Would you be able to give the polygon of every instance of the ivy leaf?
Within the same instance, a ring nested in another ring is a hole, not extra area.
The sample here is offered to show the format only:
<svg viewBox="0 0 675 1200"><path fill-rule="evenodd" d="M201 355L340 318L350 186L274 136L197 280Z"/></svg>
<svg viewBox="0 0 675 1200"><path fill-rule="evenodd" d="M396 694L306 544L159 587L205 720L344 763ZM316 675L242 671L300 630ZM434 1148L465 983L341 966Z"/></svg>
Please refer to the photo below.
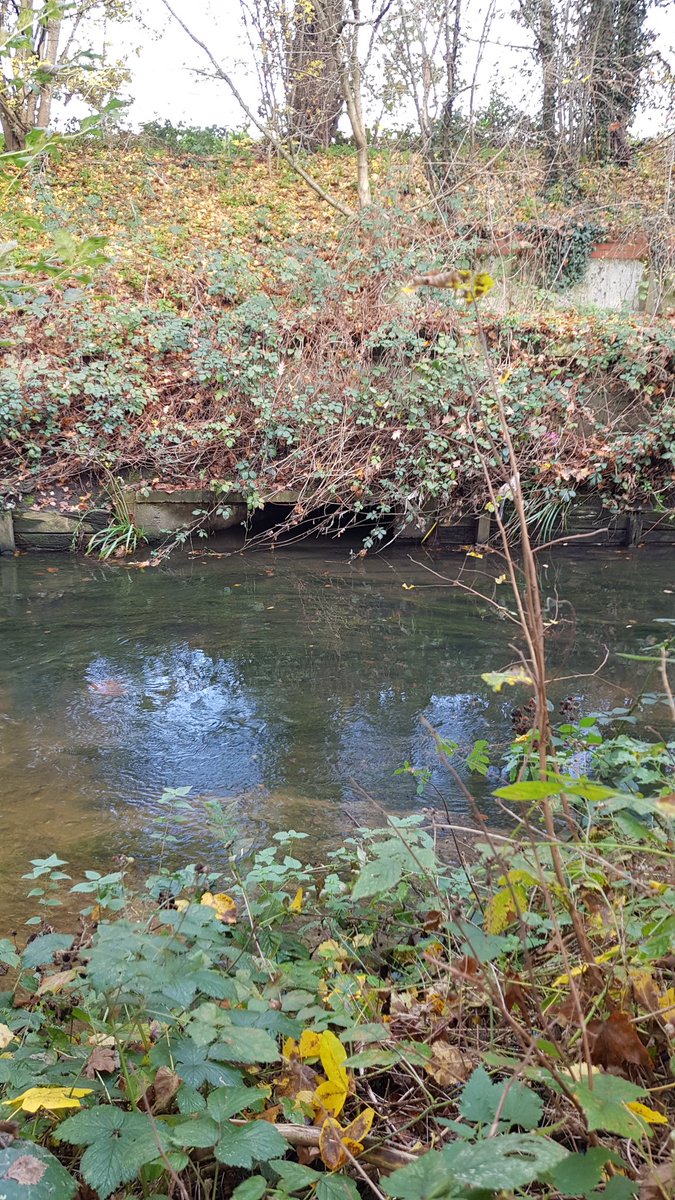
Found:
<svg viewBox="0 0 675 1200"><path fill-rule="evenodd" d="M266 1120L250 1121L243 1126L229 1125L224 1128L215 1149L216 1158L226 1165L250 1170L255 1162L265 1162L285 1154L288 1148L288 1144L279 1132Z"/></svg>
<svg viewBox="0 0 675 1200"><path fill-rule="evenodd" d="M153 1126L146 1114L129 1112L107 1105L85 1111L66 1119L54 1134L56 1140L87 1147L81 1159L80 1170L85 1181L99 1194L100 1200L105 1200L119 1187L134 1180L142 1167L159 1157L158 1138L163 1149L167 1149L165 1132L160 1125Z"/></svg>

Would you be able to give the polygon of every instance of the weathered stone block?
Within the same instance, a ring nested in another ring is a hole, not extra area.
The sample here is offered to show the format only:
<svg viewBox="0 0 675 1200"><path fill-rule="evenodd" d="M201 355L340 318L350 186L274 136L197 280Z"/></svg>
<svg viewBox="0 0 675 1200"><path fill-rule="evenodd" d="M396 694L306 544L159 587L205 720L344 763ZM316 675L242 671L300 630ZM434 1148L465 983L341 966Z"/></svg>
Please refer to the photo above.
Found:
<svg viewBox="0 0 675 1200"><path fill-rule="evenodd" d="M79 534L89 537L93 531L93 526L76 514L66 514L48 510L26 510L16 510L13 521L15 538L17 546L42 550L66 550L70 549L74 535Z"/></svg>
<svg viewBox="0 0 675 1200"><path fill-rule="evenodd" d="M238 498L238 502L218 496L207 489L175 489L154 488L146 492L125 491L125 498L133 523L152 541L160 540L164 535L179 532L194 526L200 522L194 510L204 510L210 514L204 521L204 527L211 532L221 531L239 524L246 518L246 505ZM225 516L216 512L216 508L229 508L229 515Z"/></svg>
<svg viewBox="0 0 675 1200"><path fill-rule="evenodd" d="M15 547L14 529L12 512L3 512L0 512L0 554L13 554Z"/></svg>

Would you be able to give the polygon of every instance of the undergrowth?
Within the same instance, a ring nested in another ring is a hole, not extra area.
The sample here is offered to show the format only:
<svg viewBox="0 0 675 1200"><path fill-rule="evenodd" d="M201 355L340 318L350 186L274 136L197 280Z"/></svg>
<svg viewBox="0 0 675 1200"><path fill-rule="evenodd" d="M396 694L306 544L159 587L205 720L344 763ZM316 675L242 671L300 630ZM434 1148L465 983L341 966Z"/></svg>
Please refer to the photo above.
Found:
<svg viewBox="0 0 675 1200"><path fill-rule="evenodd" d="M281 832L261 851L233 836L235 815L182 789L166 794L152 834L161 847L158 870L141 887L125 867L106 875L90 870L74 885L57 856L34 861L27 877L42 911L27 942L17 936L0 942L6 990L0 996L0 1092L5 1114L0 1155L3 1194L13 1198L30 1179L32 1198L138 1196L259 1200L264 1196L349 1200L368 1195L414 1200L530 1194L612 1200L670 1195L672 1162L668 1128L672 1116L675 910L671 761L639 791L640 750L632 746L634 776L617 785L552 773L547 780L517 781L497 789L508 833L480 827L461 845L438 800L426 795L424 812L348 836L318 865L303 850L306 833ZM170 863L176 827L204 803L224 869ZM555 844L537 828L537 809L545 794L558 816ZM54 920L60 902L70 911L84 899L79 918ZM572 910L583 924L585 946L576 941ZM554 847L564 867L564 890L554 867ZM572 728L576 742L588 737L589 723ZM590 736L588 751L598 755L598 737Z"/></svg>

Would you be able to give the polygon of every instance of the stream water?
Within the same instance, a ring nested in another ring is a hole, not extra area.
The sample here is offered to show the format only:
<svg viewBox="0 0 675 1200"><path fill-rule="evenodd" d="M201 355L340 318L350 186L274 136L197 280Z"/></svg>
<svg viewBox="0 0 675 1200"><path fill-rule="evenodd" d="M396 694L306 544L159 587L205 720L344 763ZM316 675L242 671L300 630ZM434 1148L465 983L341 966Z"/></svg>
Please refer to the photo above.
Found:
<svg viewBox="0 0 675 1200"><path fill-rule="evenodd" d="M510 709L527 699L521 692L493 696L480 674L512 662L513 627L484 602L439 581L404 552L349 562L343 547L328 546L245 556L175 559L157 569L136 570L65 556L0 557L0 773L2 804L0 851L0 916L15 914L18 880L29 859L59 853L73 876L124 851L151 865L155 851L149 834L163 788L192 787L192 795L235 801L237 823L262 839L291 826L312 834L312 846L342 838L355 822L379 822L382 810L404 812L419 804L411 777L393 774L405 761L430 768L451 809L467 817L465 799L437 764L432 740L420 717L466 749L479 737L506 744L511 736ZM549 559L541 571L548 615L552 620L550 656L554 698L579 694L584 710L619 704L634 691L648 666L617 657L663 637L675 612L675 557L670 551L602 553L586 550ZM441 573L503 595L493 582L501 568L497 558L432 560L418 550L412 556ZM194 818L180 834L186 855L209 855L201 807L196 804ZM473 790L487 813L497 769ZM608 646L612 653L599 675L592 676Z"/></svg>

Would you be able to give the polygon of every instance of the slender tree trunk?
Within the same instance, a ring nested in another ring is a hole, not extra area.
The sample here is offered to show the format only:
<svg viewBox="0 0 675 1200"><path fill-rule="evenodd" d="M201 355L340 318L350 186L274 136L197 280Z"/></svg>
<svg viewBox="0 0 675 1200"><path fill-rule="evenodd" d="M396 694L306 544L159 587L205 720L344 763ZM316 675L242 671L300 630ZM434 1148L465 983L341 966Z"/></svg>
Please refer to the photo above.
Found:
<svg viewBox="0 0 675 1200"><path fill-rule="evenodd" d="M44 56L41 61L51 69L55 69L57 61L58 50L61 31L61 18L54 18L49 21L47 25ZM49 126L53 93L53 83L51 79L43 86L40 95L37 116L37 127L46 130Z"/></svg>
<svg viewBox="0 0 675 1200"><path fill-rule="evenodd" d="M556 57L555 28L552 0L541 0L539 18L539 48L542 70L543 93L542 98L542 125L546 171L546 186L550 187L557 182L559 175L559 151L557 127L558 89L558 74Z"/></svg>

